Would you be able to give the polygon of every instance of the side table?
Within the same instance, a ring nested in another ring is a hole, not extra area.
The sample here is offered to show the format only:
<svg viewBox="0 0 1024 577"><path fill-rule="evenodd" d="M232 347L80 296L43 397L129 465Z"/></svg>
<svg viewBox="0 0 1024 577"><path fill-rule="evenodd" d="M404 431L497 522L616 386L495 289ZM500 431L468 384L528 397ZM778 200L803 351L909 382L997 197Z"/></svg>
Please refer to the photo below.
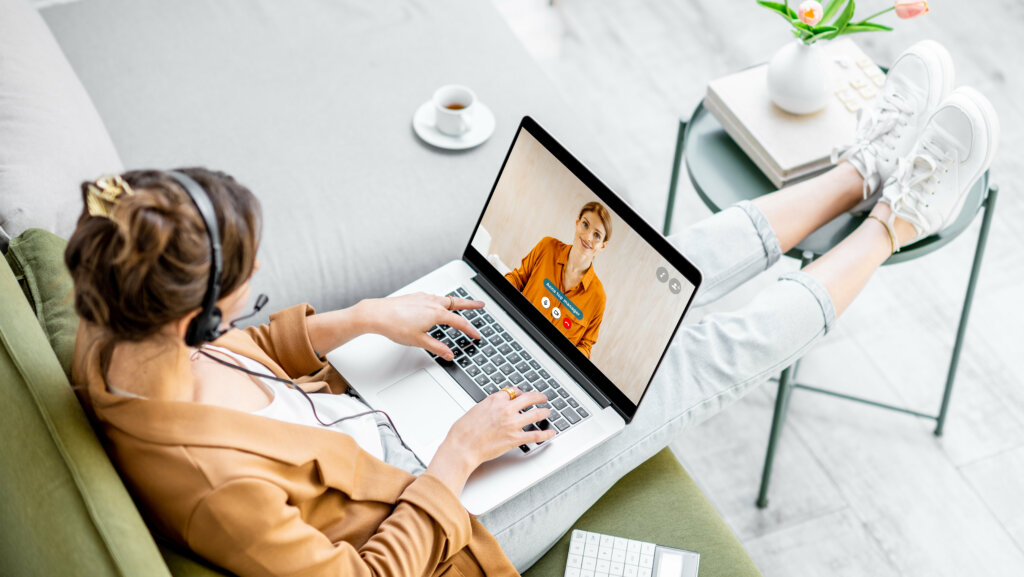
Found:
<svg viewBox="0 0 1024 577"><path fill-rule="evenodd" d="M947 244L966 230L978 213L984 209L983 218L938 416L924 413L820 388L800 384L795 381L799 360L784 370L778 378L778 390L757 505L760 509L768 505L767 495L775 452L784 424L790 397L794 389L803 389L937 421L935 436L942 435L972 302L998 193L998 187L990 183L987 171L972 187L961 215L952 226L891 256L884 265L909 261L930 253ZM683 154L690 179L697 193L710 210L717 212L742 200L749 200L774 191L775 187L725 131L717 120L705 108L702 101L696 108L689 121L680 119L663 233L669 233ZM857 227L866 217L844 213L810 235L785 255L801 260L801 268L828 251Z"/></svg>

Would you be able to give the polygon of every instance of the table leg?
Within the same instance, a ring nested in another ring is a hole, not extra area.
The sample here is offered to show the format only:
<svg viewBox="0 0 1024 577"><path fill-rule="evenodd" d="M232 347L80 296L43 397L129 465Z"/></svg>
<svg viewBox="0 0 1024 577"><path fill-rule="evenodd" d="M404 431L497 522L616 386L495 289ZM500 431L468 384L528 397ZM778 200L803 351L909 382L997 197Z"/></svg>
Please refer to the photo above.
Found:
<svg viewBox="0 0 1024 577"><path fill-rule="evenodd" d="M671 177L665 218L663 230L663 233L666 237L670 233L672 216L673 212L683 151L684 138L687 122L680 119L678 130Z"/></svg>
<svg viewBox="0 0 1024 577"><path fill-rule="evenodd" d="M954 382L975 290L976 284L985 250L991 221L994 211L995 203L998 193L998 186L992 185L989 190L985 203L985 210L970 276L964 303L953 350L945 388L940 410L937 420L937 426L934 432L936 436L942 436L946 416Z"/></svg>

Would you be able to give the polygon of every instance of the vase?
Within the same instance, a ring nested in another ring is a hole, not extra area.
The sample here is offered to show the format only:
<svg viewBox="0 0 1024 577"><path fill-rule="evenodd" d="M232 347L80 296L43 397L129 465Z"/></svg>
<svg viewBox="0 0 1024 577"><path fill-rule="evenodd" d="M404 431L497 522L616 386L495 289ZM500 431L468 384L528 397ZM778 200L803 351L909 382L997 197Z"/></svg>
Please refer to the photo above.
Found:
<svg viewBox="0 0 1024 577"><path fill-rule="evenodd" d="M823 47L818 43L808 45L798 39L784 45L773 55L768 64L767 75L768 94L772 102L785 111L799 115L816 112L824 108L828 101L829 90L828 77L829 63Z"/></svg>

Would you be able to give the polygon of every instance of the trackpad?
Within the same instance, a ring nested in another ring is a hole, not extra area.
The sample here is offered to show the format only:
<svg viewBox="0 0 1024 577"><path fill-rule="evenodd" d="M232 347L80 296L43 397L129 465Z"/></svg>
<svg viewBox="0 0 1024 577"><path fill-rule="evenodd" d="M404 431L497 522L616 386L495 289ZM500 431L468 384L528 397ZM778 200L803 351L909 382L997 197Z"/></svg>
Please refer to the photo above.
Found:
<svg viewBox="0 0 1024 577"><path fill-rule="evenodd" d="M431 454L445 437L453 423L466 412L425 369L421 369L386 388L377 395L405 440L419 453L425 451Z"/></svg>

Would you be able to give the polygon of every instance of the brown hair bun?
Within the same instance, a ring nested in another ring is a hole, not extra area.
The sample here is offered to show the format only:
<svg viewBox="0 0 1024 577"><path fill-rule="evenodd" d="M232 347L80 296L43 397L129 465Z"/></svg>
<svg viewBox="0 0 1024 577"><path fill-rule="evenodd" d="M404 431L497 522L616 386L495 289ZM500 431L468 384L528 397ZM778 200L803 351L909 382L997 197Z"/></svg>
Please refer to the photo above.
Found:
<svg viewBox="0 0 1024 577"><path fill-rule="evenodd" d="M209 238L202 217L183 188L165 172L156 170L137 170L120 175L135 193L119 197L109 216L93 216L84 208L65 253L65 262L72 276L76 311L81 318L105 330L113 341L145 339L169 323L180 319L201 306L207 286L211 263ZM190 176L206 190L214 206L222 244L223 263L221 297L226 296L242 285L252 274L259 241L261 224L259 202L249 190L226 174L201 168L177 169ZM87 205L89 182L82 184L83 205Z"/></svg>

